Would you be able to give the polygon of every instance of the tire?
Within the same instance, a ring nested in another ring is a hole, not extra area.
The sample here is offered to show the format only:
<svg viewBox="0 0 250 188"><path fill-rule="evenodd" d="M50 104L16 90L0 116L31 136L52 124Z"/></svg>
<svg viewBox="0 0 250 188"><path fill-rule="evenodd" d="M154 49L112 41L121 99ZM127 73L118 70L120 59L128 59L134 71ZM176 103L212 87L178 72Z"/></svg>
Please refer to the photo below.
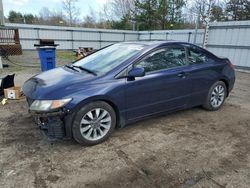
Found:
<svg viewBox="0 0 250 188"><path fill-rule="evenodd" d="M95 101L97 102L92 102L84 106L77 112L74 120L73 123L72 129L73 137L76 141L82 145L86 145L89 146L98 144L104 141L110 136L114 129L116 125L116 115L114 110L110 105L105 102L101 101Z"/></svg>
<svg viewBox="0 0 250 188"><path fill-rule="evenodd" d="M215 111L221 108L221 107L224 103L227 96L227 88L224 82L222 81L218 81L214 83L209 90L206 100L205 104L203 104L203 108L210 111Z"/></svg>

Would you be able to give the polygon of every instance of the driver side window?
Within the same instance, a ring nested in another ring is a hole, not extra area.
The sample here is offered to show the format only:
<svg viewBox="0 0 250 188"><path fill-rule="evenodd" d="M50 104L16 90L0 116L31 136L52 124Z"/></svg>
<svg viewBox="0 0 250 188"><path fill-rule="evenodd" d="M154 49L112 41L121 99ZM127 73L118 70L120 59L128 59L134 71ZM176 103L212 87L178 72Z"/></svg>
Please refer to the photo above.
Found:
<svg viewBox="0 0 250 188"><path fill-rule="evenodd" d="M158 50L152 53L145 58L137 64L136 63L135 67L144 68L146 73L160 70L172 68L186 65L187 64L186 60L186 56L185 49L184 47L168 47L170 48L166 48Z"/></svg>

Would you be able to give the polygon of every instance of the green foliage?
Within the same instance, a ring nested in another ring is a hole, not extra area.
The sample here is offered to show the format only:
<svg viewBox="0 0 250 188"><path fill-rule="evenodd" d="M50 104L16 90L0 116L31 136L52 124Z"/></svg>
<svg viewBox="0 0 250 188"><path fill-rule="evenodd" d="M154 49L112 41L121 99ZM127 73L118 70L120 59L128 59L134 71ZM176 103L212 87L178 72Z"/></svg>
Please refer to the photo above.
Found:
<svg viewBox="0 0 250 188"><path fill-rule="evenodd" d="M182 16L182 9L185 4L184 0L135 0L135 20L138 24L140 30L145 30L166 29L172 29L176 25L175 23L181 22Z"/></svg>
<svg viewBox="0 0 250 188"><path fill-rule="evenodd" d="M239 20L246 20L250 19L250 1L248 0L230 0L227 2L226 11L227 13L230 18L231 19L236 21Z"/></svg>
<svg viewBox="0 0 250 188"><path fill-rule="evenodd" d="M9 22L14 23L22 23L31 24L35 22L35 20L39 19L38 18L32 14L25 14L23 15L22 13L18 12L12 10L12 11L9 12L8 18Z"/></svg>
<svg viewBox="0 0 250 188"><path fill-rule="evenodd" d="M135 19L136 21L139 25L139 29L142 30L147 30L156 29L158 24L157 23L157 10L159 6L157 0L136 0L135 3Z"/></svg>
<svg viewBox="0 0 250 188"><path fill-rule="evenodd" d="M111 28L114 29L119 29L128 30L132 30L133 28L132 24L128 15L124 16L123 16L120 21L113 21L111 25Z"/></svg>
<svg viewBox="0 0 250 188"><path fill-rule="evenodd" d="M14 11L10 11L9 13L8 20L12 23L24 23L24 18L22 14L22 13Z"/></svg>
<svg viewBox="0 0 250 188"><path fill-rule="evenodd" d="M182 17L182 9L184 5L185 7L185 3L184 0L168 0L170 8L169 6L169 13L171 17L171 22L177 22L181 21Z"/></svg>
<svg viewBox="0 0 250 188"><path fill-rule="evenodd" d="M193 28L195 23L198 12L200 12L201 19L207 19L209 7L208 3L212 2L212 12L211 21L246 20L250 20L250 0L219 0L218 2L213 0L193 0L189 9L186 6L187 0L111 0L104 9L101 15L107 18L101 17L97 21L96 12L92 10L90 14L85 17L77 23L78 26L99 28L132 30L134 25L137 30L148 30ZM45 7L40 11L40 15L36 16L31 14L24 14L14 11L10 11L8 17L9 22L16 23L36 24L57 25L65 25L63 26L71 25L62 12L51 11ZM66 0L70 3L75 2L75 0ZM183 13L183 8L187 9L184 11L185 15ZM193 15L192 18L188 16L187 15Z"/></svg>
<svg viewBox="0 0 250 188"><path fill-rule="evenodd" d="M212 14L211 21L223 21L227 20L225 13L226 12L224 12L222 7L218 5L213 5L212 8Z"/></svg>
<svg viewBox="0 0 250 188"><path fill-rule="evenodd" d="M36 19L34 15L30 14L27 14L23 15L23 16L26 24L30 24L34 23L35 19Z"/></svg>

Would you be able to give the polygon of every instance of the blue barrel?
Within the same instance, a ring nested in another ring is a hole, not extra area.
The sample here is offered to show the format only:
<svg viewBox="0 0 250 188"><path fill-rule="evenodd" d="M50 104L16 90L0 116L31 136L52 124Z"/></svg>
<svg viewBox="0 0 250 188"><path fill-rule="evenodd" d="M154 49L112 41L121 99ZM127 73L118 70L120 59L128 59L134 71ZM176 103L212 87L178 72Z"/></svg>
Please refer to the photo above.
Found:
<svg viewBox="0 0 250 188"><path fill-rule="evenodd" d="M56 48L54 47L41 47L37 48L37 49L39 56L40 60L41 68L42 71L46 71L52 69L56 67Z"/></svg>

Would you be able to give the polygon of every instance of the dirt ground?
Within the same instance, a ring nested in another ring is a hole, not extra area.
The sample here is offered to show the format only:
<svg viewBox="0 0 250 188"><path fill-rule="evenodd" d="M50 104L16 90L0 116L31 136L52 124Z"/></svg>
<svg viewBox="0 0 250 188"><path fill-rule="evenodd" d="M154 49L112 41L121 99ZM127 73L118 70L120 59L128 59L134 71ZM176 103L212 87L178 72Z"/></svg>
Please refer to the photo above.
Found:
<svg viewBox="0 0 250 188"><path fill-rule="evenodd" d="M27 112L27 106L25 100L15 101L10 101L6 106L0 105L0 187L95 187L105 187L109 188L126 187L132 188L143 187L162 187L166 188L171 187L189 188L226 187L250 187L250 74L237 72L237 80L233 91L221 110L214 112L209 112L199 108L195 108L140 122L115 131L109 140L99 145L91 147L83 147L72 141L61 141L51 142L44 137ZM16 83L20 85L31 76L37 73L40 69L22 69L17 71ZM14 70L6 70L5 73L11 72Z"/></svg>

